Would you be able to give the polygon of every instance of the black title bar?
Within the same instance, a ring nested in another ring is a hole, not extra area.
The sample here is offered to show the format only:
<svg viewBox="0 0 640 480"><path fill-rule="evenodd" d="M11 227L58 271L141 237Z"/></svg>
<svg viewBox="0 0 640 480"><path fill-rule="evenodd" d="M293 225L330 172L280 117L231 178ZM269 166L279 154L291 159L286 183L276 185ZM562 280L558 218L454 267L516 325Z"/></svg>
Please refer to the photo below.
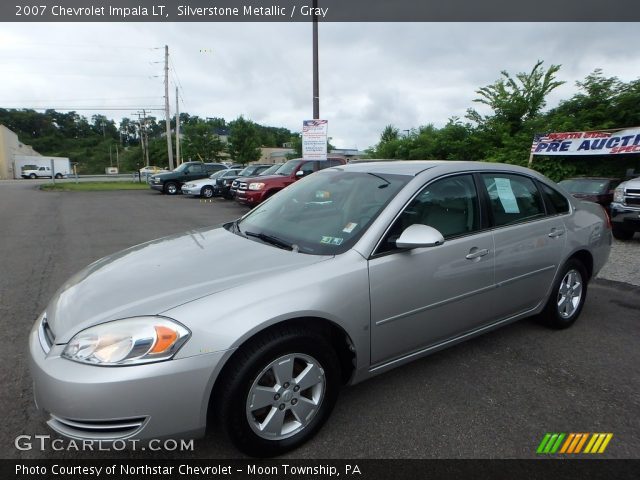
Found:
<svg viewBox="0 0 640 480"><path fill-rule="evenodd" d="M186 0L182 1L142 0L3 0L0 4L0 22L285 22L312 21L314 12L320 22L544 22L640 22L640 3L636 0L538 0L527 2L508 0L318 0L315 12L311 0Z"/></svg>

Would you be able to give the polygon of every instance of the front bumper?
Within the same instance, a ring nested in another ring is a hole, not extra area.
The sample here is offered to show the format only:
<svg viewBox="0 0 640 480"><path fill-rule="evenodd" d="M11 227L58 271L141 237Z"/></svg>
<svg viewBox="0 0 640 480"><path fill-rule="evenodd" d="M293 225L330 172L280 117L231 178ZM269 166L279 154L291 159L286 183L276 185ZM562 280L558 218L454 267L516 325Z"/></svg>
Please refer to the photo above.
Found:
<svg viewBox="0 0 640 480"><path fill-rule="evenodd" d="M224 353L219 352L135 366L115 367L102 367L82 364L60 357L65 345L54 345L46 355L38 337L38 328L34 328L29 337L30 366L34 384L34 395L37 407L46 414L48 426L65 437L86 440L102 440L131 439L148 440L158 438L195 438L203 435L206 427L207 410L214 373Z"/></svg>
<svg viewBox="0 0 640 480"><path fill-rule="evenodd" d="M610 207L611 221L616 226L628 230L640 231L640 208L636 207L629 207L619 203L613 202Z"/></svg>
<svg viewBox="0 0 640 480"><path fill-rule="evenodd" d="M148 184L150 188L161 192L163 191L164 185L161 183L158 184L149 182Z"/></svg>
<svg viewBox="0 0 640 480"><path fill-rule="evenodd" d="M262 200L263 195L264 191L239 190L238 189L235 199L240 203L245 205L254 206L259 204Z"/></svg>
<svg viewBox="0 0 640 480"><path fill-rule="evenodd" d="M186 188L183 186L181 190L183 194L190 195L200 196L201 194L201 187Z"/></svg>

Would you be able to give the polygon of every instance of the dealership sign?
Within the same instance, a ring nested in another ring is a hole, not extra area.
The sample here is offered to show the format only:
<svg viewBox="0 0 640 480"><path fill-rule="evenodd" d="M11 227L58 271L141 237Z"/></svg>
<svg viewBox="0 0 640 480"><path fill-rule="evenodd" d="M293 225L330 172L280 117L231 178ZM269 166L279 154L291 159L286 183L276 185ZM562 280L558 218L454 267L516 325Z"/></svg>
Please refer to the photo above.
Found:
<svg viewBox="0 0 640 480"><path fill-rule="evenodd" d="M567 132L559 133L536 134L531 149L531 155L599 155L622 154L640 153L640 127L626 129L602 131Z"/></svg>
<svg viewBox="0 0 640 480"><path fill-rule="evenodd" d="M302 154L304 159L315 160L327 160L327 144L328 120L303 120L302 147Z"/></svg>

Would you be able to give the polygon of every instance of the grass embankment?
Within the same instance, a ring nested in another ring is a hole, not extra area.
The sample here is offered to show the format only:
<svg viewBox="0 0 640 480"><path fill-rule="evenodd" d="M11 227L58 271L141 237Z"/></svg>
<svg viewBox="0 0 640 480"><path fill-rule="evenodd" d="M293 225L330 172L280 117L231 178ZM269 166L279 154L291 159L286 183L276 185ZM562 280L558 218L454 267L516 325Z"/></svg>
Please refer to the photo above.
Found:
<svg viewBox="0 0 640 480"><path fill-rule="evenodd" d="M40 188L47 191L106 191L129 190L145 190L149 188L146 183L130 182L113 181L111 182L80 182L76 183L66 182L57 182L54 184L50 184L41 185Z"/></svg>

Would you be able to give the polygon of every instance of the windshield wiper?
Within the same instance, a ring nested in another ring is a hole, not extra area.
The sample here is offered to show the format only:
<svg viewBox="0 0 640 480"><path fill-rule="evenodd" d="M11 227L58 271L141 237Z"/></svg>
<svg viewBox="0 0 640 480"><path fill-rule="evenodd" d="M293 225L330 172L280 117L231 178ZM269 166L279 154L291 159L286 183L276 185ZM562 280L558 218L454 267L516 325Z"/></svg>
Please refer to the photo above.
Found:
<svg viewBox="0 0 640 480"><path fill-rule="evenodd" d="M243 233L248 237L254 237L259 239L265 242L273 245L279 248L290 250L297 250L296 246L278 238L262 233L258 233L247 231Z"/></svg>

